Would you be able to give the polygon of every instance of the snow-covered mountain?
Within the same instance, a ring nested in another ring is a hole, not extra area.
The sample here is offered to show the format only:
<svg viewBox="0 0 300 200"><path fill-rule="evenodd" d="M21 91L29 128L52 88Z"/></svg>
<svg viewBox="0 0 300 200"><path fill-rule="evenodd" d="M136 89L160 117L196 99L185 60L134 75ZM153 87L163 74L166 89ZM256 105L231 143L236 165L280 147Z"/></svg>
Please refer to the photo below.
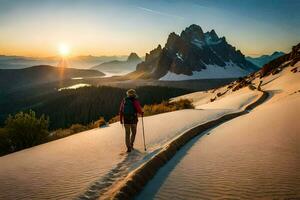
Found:
<svg viewBox="0 0 300 200"><path fill-rule="evenodd" d="M125 61L115 60L96 65L90 69L95 69L106 73L107 74L122 74L128 73L134 71L138 63L142 62L142 59L135 53L131 53Z"/></svg>
<svg viewBox="0 0 300 200"><path fill-rule="evenodd" d="M273 54L269 55L263 55L259 57L253 57L247 56L246 59L254 64L259 67L263 67L263 65L281 56L285 54L284 52L279 51L275 51Z"/></svg>
<svg viewBox="0 0 300 200"><path fill-rule="evenodd" d="M173 32L168 37L167 42L163 48L160 45L155 49L146 54L145 61L137 65L136 71L130 74L132 77L139 78L150 78L164 80L178 80L197 79L232 78L244 76L252 72L258 70L258 67L246 60L244 55L234 47L227 43L225 37L219 37L214 30L209 31L204 33L200 26L193 24L182 31L180 35Z"/></svg>

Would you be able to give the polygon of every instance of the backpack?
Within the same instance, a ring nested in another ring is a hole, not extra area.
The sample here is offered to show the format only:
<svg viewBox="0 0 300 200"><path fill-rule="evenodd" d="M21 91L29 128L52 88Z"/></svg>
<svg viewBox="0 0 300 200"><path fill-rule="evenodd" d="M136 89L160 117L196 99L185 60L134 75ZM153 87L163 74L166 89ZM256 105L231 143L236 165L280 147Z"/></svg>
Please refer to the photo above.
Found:
<svg viewBox="0 0 300 200"><path fill-rule="evenodd" d="M133 103L134 99L132 98L128 98L127 96L124 100L124 115L134 115L136 114L136 110L134 106L134 101Z"/></svg>

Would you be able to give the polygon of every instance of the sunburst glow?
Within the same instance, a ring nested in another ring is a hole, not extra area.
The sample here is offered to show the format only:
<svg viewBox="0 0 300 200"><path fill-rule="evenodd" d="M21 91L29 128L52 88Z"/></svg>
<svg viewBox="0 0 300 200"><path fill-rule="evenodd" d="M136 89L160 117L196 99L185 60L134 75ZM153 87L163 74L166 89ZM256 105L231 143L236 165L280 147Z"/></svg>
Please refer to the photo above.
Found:
<svg viewBox="0 0 300 200"><path fill-rule="evenodd" d="M59 50L60 55L64 57L69 55L70 53L70 48L67 44L63 43L62 42L59 46L58 50Z"/></svg>

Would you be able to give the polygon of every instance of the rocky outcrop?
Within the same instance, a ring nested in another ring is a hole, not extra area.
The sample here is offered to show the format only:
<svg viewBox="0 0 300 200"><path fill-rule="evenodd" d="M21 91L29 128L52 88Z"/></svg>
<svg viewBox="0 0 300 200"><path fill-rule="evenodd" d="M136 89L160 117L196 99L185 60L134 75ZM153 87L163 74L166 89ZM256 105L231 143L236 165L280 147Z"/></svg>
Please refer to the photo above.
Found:
<svg viewBox="0 0 300 200"><path fill-rule="evenodd" d="M300 61L300 43L294 46L293 47L291 52L280 57L264 65L260 71L260 76L262 77L267 76L270 74L275 74L279 72L285 67L291 65L289 66L294 66L296 63Z"/></svg>
<svg viewBox="0 0 300 200"><path fill-rule="evenodd" d="M145 60L145 61L138 64L136 68L137 71L140 71L149 72L154 69L155 69L156 66L158 66L158 61L160 60L161 52L162 54L162 49L161 45L157 45L159 46L148 53L146 53Z"/></svg>
<svg viewBox="0 0 300 200"><path fill-rule="evenodd" d="M300 61L300 43L298 44L292 48L292 52L290 54L290 58L289 58L291 61L291 66L293 66L298 62Z"/></svg>
<svg viewBox="0 0 300 200"><path fill-rule="evenodd" d="M164 47L159 46L146 55L145 61L139 64L136 69L136 73L143 74L140 78L150 78L159 79L170 71L176 74L192 75L194 71L200 71L206 69L208 65L213 65L221 67L225 67L230 63L248 72L252 72L258 70L258 67L247 61L242 53L234 47L228 44L225 37L219 37L214 30L204 33L200 26L193 24L182 31L180 35L173 32L169 34L167 41Z"/></svg>

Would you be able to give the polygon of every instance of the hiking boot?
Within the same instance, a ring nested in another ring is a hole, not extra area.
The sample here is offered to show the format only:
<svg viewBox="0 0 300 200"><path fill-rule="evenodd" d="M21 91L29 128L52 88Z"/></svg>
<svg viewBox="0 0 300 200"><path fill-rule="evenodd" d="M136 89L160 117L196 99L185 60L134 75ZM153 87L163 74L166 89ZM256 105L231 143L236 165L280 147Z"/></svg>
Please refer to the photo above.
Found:
<svg viewBox="0 0 300 200"><path fill-rule="evenodd" d="M131 152L131 148L128 148L127 151L127 153Z"/></svg>

